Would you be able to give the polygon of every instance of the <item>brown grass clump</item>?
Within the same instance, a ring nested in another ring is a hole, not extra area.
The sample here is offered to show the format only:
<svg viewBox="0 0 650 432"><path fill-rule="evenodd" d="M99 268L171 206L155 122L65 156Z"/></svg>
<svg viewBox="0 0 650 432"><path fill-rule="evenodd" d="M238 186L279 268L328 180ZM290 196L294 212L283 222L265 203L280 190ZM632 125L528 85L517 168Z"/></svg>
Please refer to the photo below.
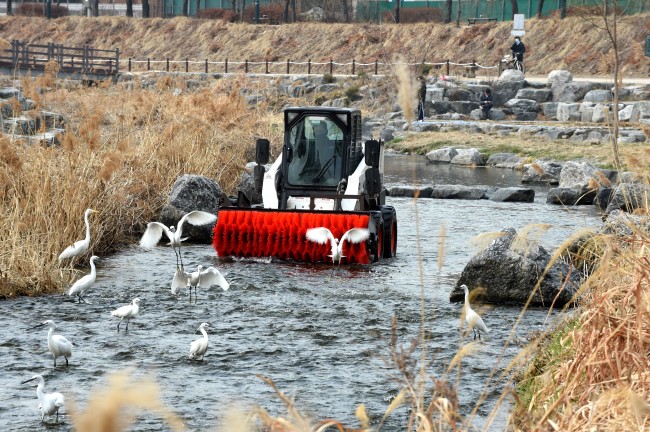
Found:
<svg viewBox="0 0 650 432"><path fill-rule="evenodd" d="M144 410L159 414L174 431L184 430L184 426L180 418L171 412L160 400L160 392L158 386L153 380L147 379L136 380L126 372L120 372L109 376L106 387L93 392L85 411L80 411L72 404L70 409L72 420L76 430L91 432L116 432L125 431L135 420L136 410Z"/></svg>
<svg viewBox="0 0 650 432"><path fill-rule="evenodd" d="M101 211L91 220L91 252L99 256L114 251L140 233L147 222L155 219L166 200L170 188L178 176L189 173L207 176L218 182L229 194L235 191L243 165L252 157L255 136L266 136L278 144L281 131L273 130L265 110L249 110L239 96L238 87L228 88L221 82L212 87L173 96L174 87L160 90L127 89L123 87L71 89L56 88L42 95L45 105L52 111L66 113L68 128L59 147L24 146L15 140L0 140L0 179L4 180L0 189L0 216L5 222L0 228L0 236L9 246L0 251L0 298L61 291L76 276L68 267L63 271L57 260L58 254L66 247L83 236L83 213L87 207ZM85 264L87 256L77 261Z"/></svg>
<svg viewBox="0 0 650 432"><path fill-rule="evenodd" d="M543 349L538 360L529 366L528 375L520 384L520 388L528 388L516 414L523 430L559 430L563 431L606 430L648 430L650 426L650 315L650 237L648 233L636 230L632 236L620 239L610 239L605 243L597 242L602 250L600 262L582 288L584 305L581 312L571 321L564 324L542 344Z"/></svg>

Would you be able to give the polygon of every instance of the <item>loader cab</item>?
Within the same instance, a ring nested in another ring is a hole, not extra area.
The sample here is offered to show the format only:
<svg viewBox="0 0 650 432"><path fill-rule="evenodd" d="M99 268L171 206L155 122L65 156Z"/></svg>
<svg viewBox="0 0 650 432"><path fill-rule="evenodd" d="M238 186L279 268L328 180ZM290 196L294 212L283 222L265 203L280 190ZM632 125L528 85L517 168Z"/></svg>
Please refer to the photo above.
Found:
<svg viewBox="0 0 650 432"><path fill-rule="evenodd" d="M283 189L298 193L308 191L336 191L341 181L352 173L362 158L360 132L361 134L361 119L359 110L314 107L308 108L287 108L284 112L285 122L283 158Z"/></svg>

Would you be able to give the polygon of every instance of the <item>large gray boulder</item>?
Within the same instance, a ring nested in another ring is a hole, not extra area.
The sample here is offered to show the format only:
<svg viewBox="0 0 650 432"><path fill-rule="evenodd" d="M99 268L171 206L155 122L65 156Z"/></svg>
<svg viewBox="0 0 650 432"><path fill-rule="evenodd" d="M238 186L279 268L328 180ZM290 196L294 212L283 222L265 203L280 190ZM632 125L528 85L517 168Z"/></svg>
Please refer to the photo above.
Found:
<svg viewBox="0 0 650 432"><path fill-rule="evenodd" d="M593 88L593 84L586 82L574 82L562 83L556 82L551 87L553 102L576 102L582 100L587 93Z"/></svg>
<svg viewBox="0 0 650 432"><path fill-rule="evenodd" d="M510 100L506 102L504 106L511 109L514 114L518 114L526 112L539 112L540 108L539 104L535 100L529 99L515 99Z"/></svg>
<svg viewBox="0 0 650 432"><path fill-rule="evenodd" d="M494 106L502 106L511 99L515 98L518 92L523 88L524 84L524 80L508 80L510 79L502 80L501 77L496 84L493 89L493 102ZM521 72L512 70L511 72L515 72L519 73Z"/></svg>
<svg viewBox="0 0 650 432"><path fill-rule="evenodd" d="M562 122L575 121L580 121L582 116L580 110L581 104L577 103L569 103L561 102L556 104L556 116L557 120Z"/></svg>
<svg viewBox="0 0 650 432"><path fill-rule="evenodd" d="M547 161L537 161L524 167L524 173L522 177L522 183L542 183L558 185L559 179L563 164L559 162Z"/></svg>
<svg viewBox="0 0 650 432"><path fill-rule="evenodd" d="M630 213L639 208L644 208L646 203L650 200L650 189L647 184L639 183L619 183L614 190L611 195L605 212L606 216L616 210L621 210Z"/></svg>
<svg viewBox="0 0 650 432"><path fill-rule="evenodd" d="M650 102L639 102L634 104L630 118L630 122L637 122L642 123L640 122L649 123L646 121L650 121Z"/></svg>
<svg viewBox="0 0 650 432"><path fill-rule="evenodd" d="M612 91L600 89L590 90L590 91L586 93L583 100L586 102L608 102L612 100Z"/></svg>
<svg viewBox="0 0 650 432"><path fill-rule="evenodd" d="M526 99L533 100L539 103L543 103L548 101L551 97L552 94L550 89L545 88L541 89L526 88L522 88L516 93L515 99Z"/></svg>
<svg viewBox="0 0 650 432"><path fill-rule="evenodd" d="M456 199L473 200L488 199L491 194L497 189L493 187L483 186L448 185L434 185L431 195L432 198L443 199Z"/></svg>
<svg viewBox="0 0 650 432"><path fill-rule="evenodd" d="M508 187L504 188L500 188L495 191L491 194L489 199L492 201L503 202L525 202L530 203L534 202L535 195L535 191L530 188L514 187Z"/></svg>
<svg viewBox="0 0 650 432"><path fill-rule="evenodd" d="M457 149L458 154L452 159L450 163L456 165L479 166L485 166L485 159L483 155L475 148L469 149Z"/></svg>
<svg viewBox="0 0 650 432"><path fill-rule="evenodd" d="M569 71L565 70L552 70L548 76L547 81L552 84L557 83L567 83L572 81L572 75Z"/></svg>
<svg viewBox="0 0 650 432"><path fill-rule="evenodd" d="M551 204L568 206L579 205L592 205L596 196L598 191L594 190L584 192L579 189L563 187L559 187L550 189L547 195L546 203Z"/></svg>
<svg viewBox="0 0 650 432"><path fill-rule="evenodd" d="M544 248L518 236L514 228L509 228L502 231L503 235L496 239L484 250L470 259L450 295L450 302L463 302L464 294L460 287L463 283L471 288L480 287L485 289L484 302L495 304L525 304L532 294L531 305L547 307L552 305L557 308L574 302L574 297L580 285L579 271L559 259L551 264L551 255ZM543 277L538 290L535 289L540 277ZM547 266L549 270L545 273Z"/></svg>
<svg viewBox="0 0 650 432"><path fill-rule="evenodd" d="M597 185L601 185L603 175L596 174L599 170L591 163L587 161L567 161L561 170L559 182L559 187L570 188L581 190L589 188L589 183L595 181Z"/></svg>
<svg viewBox="0 0 650 432"><path fill-rule="evenodd" d="M204 176L187 174L178 178L172 187L167 204L161 209L160 221L167 226L176 226L179 220L186 214L194 210L199 210L217 214L220 205L230 205L229 197L224 193L219 184ZM187 237L189 242L209 244L212 240L213 225L195 226L185 222L183 229L183 237Z"/></svg>
<svg viewBox="0 0 650 432"><path fill-rule="evenodd" d="M516 154L512 153L494 153L489 156L486 165L495 167L500 168L508 168L513 169L517 168L522 164L523 158Z"/></svg>
<svg viewBox="0 0 650 432"><path fill-rule="evenodd" d="M450 163L453 158L458 155L458 151L452 147L444 147L446 148L435 149L425 155L428 163Z"/></svg>

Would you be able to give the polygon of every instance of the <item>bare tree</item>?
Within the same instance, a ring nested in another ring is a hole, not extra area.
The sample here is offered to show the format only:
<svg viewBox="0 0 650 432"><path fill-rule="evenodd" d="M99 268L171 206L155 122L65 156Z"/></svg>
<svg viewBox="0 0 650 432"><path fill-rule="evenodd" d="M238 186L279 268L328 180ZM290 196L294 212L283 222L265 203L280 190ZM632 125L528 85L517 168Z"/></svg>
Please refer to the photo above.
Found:
<svg viewBox="0 0 650 432"><path fill-rule="evenodd" d="M12 0L7 0L6 13L6 15L10 16L13 15L12 10Z"/></svg>
<svg viewBox="0 0 650 432"><path fill-rule="evenodd" d="M99 0L92 0L92 12L93 16L98 17L99 15Z"/></svg>
<svg viewBox="0 0 650 432"><path fill-rule="evenodd" d="M126 16L129 17L133 17L133 0L126 0Z"/></svg>
<svg viewBox="0 0 650 432"><path fill-rule="evenodd" d="M150 9L149 0L142 0L142 18L149 18L150 16Z"/></svg>
<svg viewBox="0 0 650 432"><path fill-rule="evenodd" d="M400 0L396 0L395 5L395 21L396 23L400 23Z"/></svg>
<svg viewBox="0 0 650 432"><path fill-rule="evenodd" d="M542 17L542 13L544 2L544 0L539 0L538 3L537 12L536 16L537 18L541 18Z"/></svg>
<svg viewBox="0 0 650 432"><path fill-rule="evenodd" d="M512 14L517 14L519 13L518 8L518 1L516 0L511 0Z"/></svg>
<svg viewBox="0 0 650 432"><path fill-rule="evenodd" d="M341 0L341 5L342 3L344 21L347 23L350 22L349 9L347 0Z"/></svg>
<svg viewBox="0 0 650 432"><path fill-rule="evenodd" d="M444 18L444 23L449 23L451 22L452 8L453 0L446 0L446 4Z"/></svg>

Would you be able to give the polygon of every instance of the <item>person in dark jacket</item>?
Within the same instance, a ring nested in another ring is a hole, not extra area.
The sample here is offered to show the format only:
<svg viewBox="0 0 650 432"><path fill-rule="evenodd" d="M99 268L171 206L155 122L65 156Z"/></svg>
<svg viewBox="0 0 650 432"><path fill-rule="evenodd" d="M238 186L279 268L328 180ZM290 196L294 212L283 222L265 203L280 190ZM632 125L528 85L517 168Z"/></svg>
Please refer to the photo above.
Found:
<svg viewBox="0 0 650 432"><path fill-rule="evenodd" d="M490 89L485 89L480 97L480 106L482 110L481 117L483 119L488 119L489 112L493 106L493 97Z"/></svg>
<svg viewBox="0 0 650 432"><path fill-rule="evenodd" d="M426 97L426 82L423 76L419 76L418 78L420 85L418 92L418 116L417 121L424 121L424 109Z"/></svg>
<svg viewBox="0 0 650 432"><path fill-rule="evenodd" d="M525 46L521 40L519 36L515 37L515 41L511 47L511 51L513 52L513 56L517 57L518 61L523 63L524 55L524 54L526 50Z"/></svg>

